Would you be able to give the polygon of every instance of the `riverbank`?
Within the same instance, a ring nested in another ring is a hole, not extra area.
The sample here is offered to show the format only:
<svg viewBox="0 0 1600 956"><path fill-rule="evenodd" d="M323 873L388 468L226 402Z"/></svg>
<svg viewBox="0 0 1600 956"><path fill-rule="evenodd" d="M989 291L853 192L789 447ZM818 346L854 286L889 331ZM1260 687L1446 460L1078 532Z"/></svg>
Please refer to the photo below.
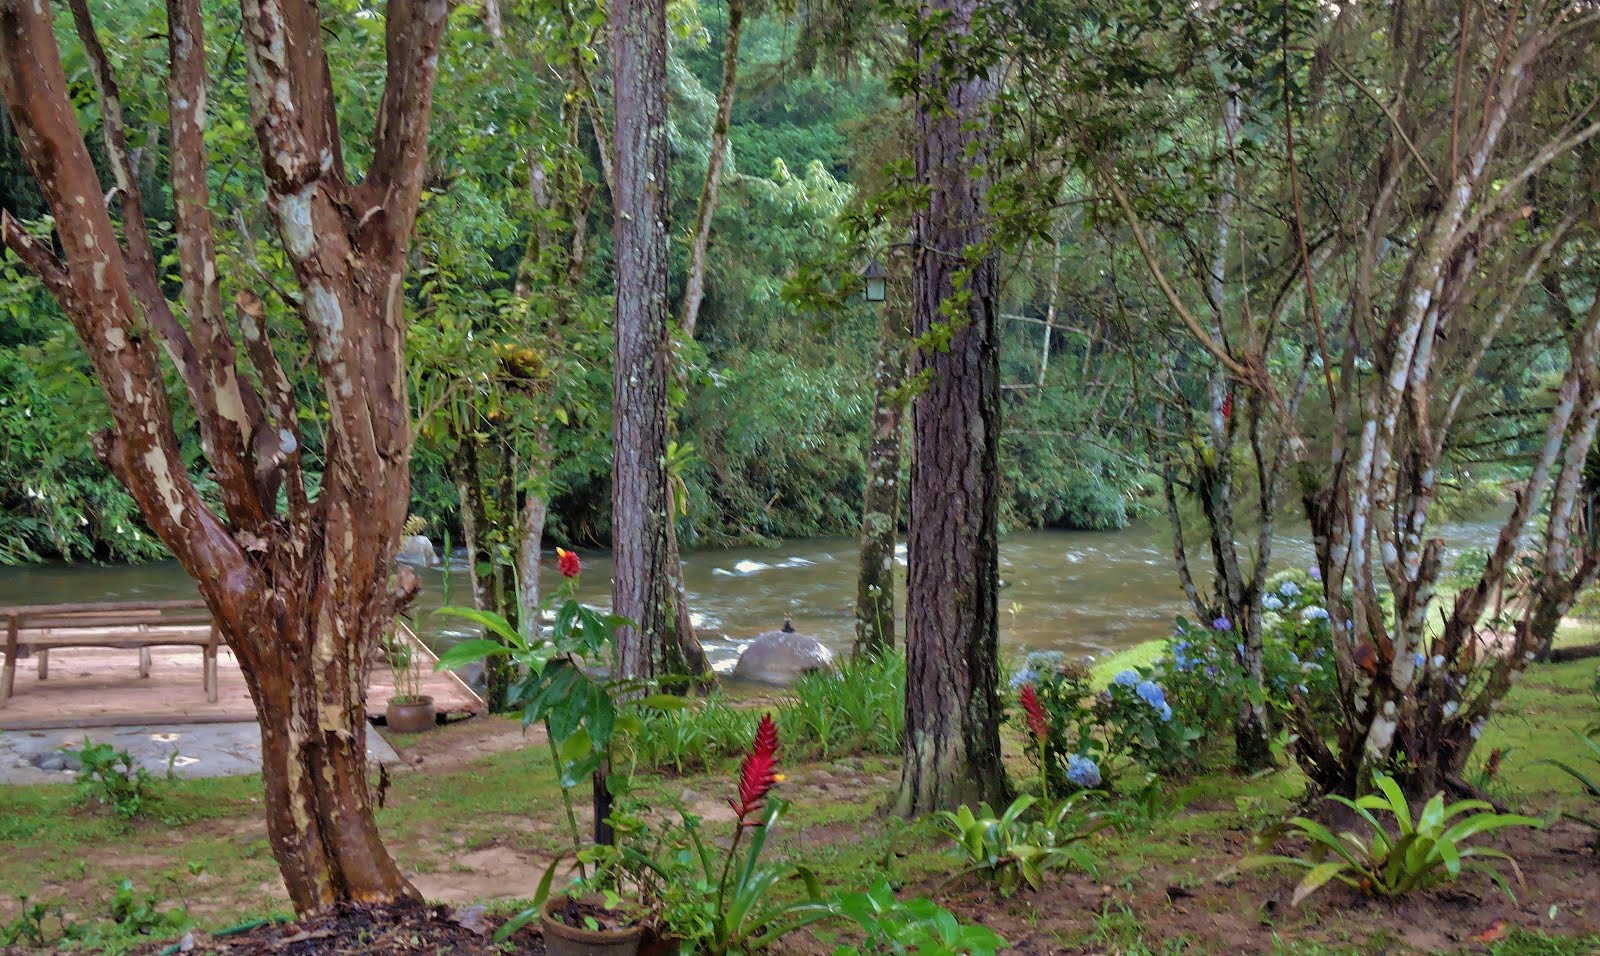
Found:
<svg viewBox="0 0 1600 956"><path fill-rule="evenodd" d="M1005 900L984 884L946 881L953 868L948 839L931 820L905 826L881 815L898 781L898 760L857 754L825 760L787 754L782 792L793 806L775 845L832 880L860 888L880 874L913 892L930 894L965 919L993 926L1025 953L1277 952L1302 954L1491 951L1507 954L1600 952L1600 887L1582 829L1567 822L1530 836L1490 842L1516 854L1529 883L1513 904L1480 877L1396 906L1365 902L1342 890L1326 891L1297 909L1287 904L1295 876L1273 869L1218 883L1216 876L1246 854L1260 827L1288 813L1304 782L1293 770L1244 780L1218 769L1151 795L1149 819L1119 835L1103 834L1092 843L1092 868L1050 877L1042 891ZM71 928L111 953L145 940L106 919L123 879L149 913L177 913L201 927L214 929L287 908L261 821L258 777L157 782L146 817L131 822L79 807L70 788L61 785L0 788L0 927L17 922L28 904L47 904L47 932ZM492 717L416 737L390 738L405 765L385 785L379 820L391 848L428 898L455 906L486 904L491 913L510 911L533 894L547 863L567 842L546 751L515 722ZM1493 787L1498 798L1541 814L1578 796L1574 782L1533 757L1579 758L1573 734L1597 718L1593 661L1532 667L1485 733L1477 760L1498 749L1503 756ZM732 783L727 762L700 774L646 776L643 783L713 819ZM1029 778L1019 740L1008 735L1005 754L1016 780ZM835 939L822 929L797 944L800 953L829 953ZM1156 649L1144 646L1101 664L1107 672ZM176 936L177 923L150 916L154 935Z"/></svg>

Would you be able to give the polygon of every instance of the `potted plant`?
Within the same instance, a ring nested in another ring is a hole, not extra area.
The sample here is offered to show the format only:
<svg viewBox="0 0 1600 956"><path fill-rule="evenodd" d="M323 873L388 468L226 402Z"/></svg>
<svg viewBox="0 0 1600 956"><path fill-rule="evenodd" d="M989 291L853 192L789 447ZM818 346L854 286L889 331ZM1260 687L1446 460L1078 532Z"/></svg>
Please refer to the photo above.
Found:
<svg viewBox="0 0 1600 956"><path fill-rule="evenodd" d="M393 679L394 691L386 706L386 722L389 729L401 733L420 733L436 727L437 718L433 698L421 692L421 680L420 663L414 649L391 628L385 635L383 643Z"/></svg>
<svg viewBox="0 0 1600 956"><path fill-rule="evenodd" d="M549 866L532 907L506 923L496 938L503 940L536 918L544 929L548 951L557 956L583 956L600 953L630 956L638 950L643 932L642 908L628 905L611 889L616 883L607 875L617 857L611 841L608 779L612 739L637 721L619 713L613 694L620 689L638 687L637 682L612 682L593 673L607 655L615 630L628 621L582 605L575 596L581 565L576 553L559 550L559 569L564 581L551 635L523 634L500 615L479 609L446 607L439 612L471 620L485 628L486 637L462 642L442 654L437 669L452 668L492 657L509 657L518 674L510 690L510 706L522 709L524 728L540 722L545 728L552 764L558 776L572 847ZM595 844L586 844L579 830L571 789L591 780L595 794ZM569 855L575 859L582 888L606 887L606 894L549 892L556 871Z"/></svg>
<svg viewBox="0 0 1600 956"><path fill-rule="evenodd" d="M620 900L594 896L577 897L569 894L549 895L539 909L546 950L552 956L635 956L639 951L644 930L643 924L638 915L620 905Z"/></svg>

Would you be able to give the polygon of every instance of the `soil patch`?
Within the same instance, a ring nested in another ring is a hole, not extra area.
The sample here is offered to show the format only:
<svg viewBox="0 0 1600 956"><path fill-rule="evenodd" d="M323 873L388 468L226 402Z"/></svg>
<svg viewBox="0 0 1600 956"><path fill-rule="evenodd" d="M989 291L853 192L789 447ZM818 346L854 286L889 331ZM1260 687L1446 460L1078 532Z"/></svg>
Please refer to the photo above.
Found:
<svg viewBox="0 0 1600 956"><path fill-rule="evenodd" d="M187 940L193 945L182 952L226 956L340 956L377 953L395 956L489 956L496 954L540 956L545 952L542 938L530 927L519 931L505 944L496 944L492 937L499 924L485 919L480 909L461 910L411 903L380 907L354 906L316 917L285 923L268 923L234 936L211 936L197 933ZM165 945L149 948L146 956L164 951Z"/></svg>

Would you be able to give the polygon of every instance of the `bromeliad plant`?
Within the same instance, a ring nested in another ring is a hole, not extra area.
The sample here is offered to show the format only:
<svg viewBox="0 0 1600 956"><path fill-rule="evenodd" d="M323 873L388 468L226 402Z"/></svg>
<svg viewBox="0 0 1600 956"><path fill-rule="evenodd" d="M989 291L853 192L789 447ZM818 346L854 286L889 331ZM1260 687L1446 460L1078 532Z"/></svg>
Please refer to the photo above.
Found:
<svg viewBox="0 0 1600 956"><path fill-rule="evenodd" d="M861 944L853 947L843 946L834 949L833 956L992 956L1008 943L1003 937L986 927L961 924L951 912L925 898L900 901L886 880L880 880L868 891L840 893L830 904L836 915L853 923L861 929L865 938Z"/></svg>
<svg viewBox="0 0 1600 956"><path fill-rule="evenodd" d="M1023 817L1037 801L1033 796L1020 796L997 818L988 803L981 803L976 813L965 805L954 811L940 811L939 818L951 832L958 850L970 864L951 878L977 872L992 880L1007 897L1024 884L1036 891L1042 887L1043 873L1049 870L1074 865L1089 871L1094 863L1083 844L1088 838L1111 825L1112 821L1100 812L1079 813L1076 799L1065 800L1048 819L1028 823Z"/></svg>
<svg viewBox="0 0 1600 956"><path fill-rule="evenodd" d="M1521 885L1523 877L1514 859L1497 849L1465 845L1472 837L1495 830L1518 826L1541 827L1541 821L1526 816L1495 813L1487 802L1471 799L1446 806L1442 792L1434 795L1415 818L1399 784L1381 773L1374 776L1379 792L1352 800L1336 795L1329 798L1354 811L1371 829L1366 839L1347 830L1336 835L1320 823L1298 816L1286 825L1311 841L1311 851L1304 857L1277 855L1251 857L1239 864L1243 867L1283 861L1309 870L1292 895L1293 906L1332 880L1338 880L1370 896L1393 899L1456 880L1464 870L1484 873L1514 900L1514 895L1505 877L1490 860L1504 861ZM1393 837L1373 811L1389 813L1399 834Z"/></svg>
<svg viewBox="0 0 1600 956"><path fill-rule="evenodd" d="M770 794L782 777L777 772L778 730L770 715L762 715L752 747L741 763L737 797L729 801L734 814L732 837L725 851L708 844L701 832L700 819L680 810L682 824L656 853L624 848L624 862L651 872L659 881L662 897L657 903L664 933L683 939L683 950L718 956L759 951L799 928L835 915L823 900L819 884L810 869L792 864L763 864L761 860L769 836L787 806ZM778 902L767 899L772 889L794 878L803 882L807 898L800 902Z"/></svg>

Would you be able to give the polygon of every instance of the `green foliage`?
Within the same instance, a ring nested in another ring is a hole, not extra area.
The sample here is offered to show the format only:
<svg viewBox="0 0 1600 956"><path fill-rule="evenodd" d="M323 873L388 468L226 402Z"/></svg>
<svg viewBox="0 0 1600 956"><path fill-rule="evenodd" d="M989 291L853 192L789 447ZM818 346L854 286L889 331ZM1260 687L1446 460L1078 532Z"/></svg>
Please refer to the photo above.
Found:
<svg viewBox="0 0 1600 956"><path fill-rule="evenodd" d="M82 764L76 779L76 791L82 803L89 806L98 805L110 808L118 817L131 818L143 815L150 800L149 788L150 774L135 763L128 751L119 751L110 743L93 743L86 737L81 749L64 749Z"/></svg>
<svg viewBox="0 0 1600 956"><path fill-rule="evenodd" d="M1005 938L985 927L961 924L951 912L925 898L899 900L887 880L880 880L866 891L840 893L831 902L832 911L861 929L866 939L859 945L835 947L834 956L991 956L1007 945Z"/></svg>
<svg viewBox="0 0 1600 956"><path fill-rule="evenodd" d="M1528 816L1496 813L1486 801L1468 800L1446 806L1443 793L1435 794L1415 817L1398 783L1381 773L1374 778L1379 792L1352 800L1336 795L1329 798L1356 813L1370 828L1365 838L1347 830L1336 835L1320 823L1304 817L1293 818L1287 826L1311 842L1308 855L1252 857L1240 865L1286 862L1309 870L1295 890L1291 901L1295 905L1334 879L1372 896L1393 899L1456 880L1465 870L1484 873L1514 899L1510 886L1492 860L1503 861L1521 883L1521 874L1514 859L1497 849L1466 844L1477 835L1511 827L1539 827L1542 823ZM1372 811L1387 813L1398 835L1393 835Z"/></svg>
<svg viewBox="0 0 1600 956"><path fill-rule="evenodd" d="M185 907L166 908L156 893L138 891L132 879L122 878L116 882L106 905L105 920L85 923L68 917L63 905L30 901L25 897L19 899L20 914L8 923L0 923L0 947L23 946L42 951L46 949L79 950L116 956L137 951L148 951L151 941L184 931L193 925Z"/></svg>
<svg viewBox="0 0 1600 956"><path fill-rule="evenodd" d="M980 804L976 813L965 805L954 811L940 811L939 818L952 835L958 851L969 863L965 872L979 873L995 883L1004 895L1014 894L1023 884L1035 891L1041 889L1045 871L1071 866L1091 870L1094 860L1082 843L1112 822L1100 813L1082 813L1073 799L1065 800L1046 819L1030 822L1023 817L1038 800L1030 795L1019 796L998 818L987 803Z"/></svg>
<svg viewBox="0 0 1600 956"><path fill-rule="evenodd" d="M1165 697L1165 688L1154 679L1160 675L1152 668L1122 668L1104 690L1093 689L1091 670L1080 664L1064 663L1059 652L1032 652L1011 678L1012 687L1033 686L1047 718L1048 732L1043 743L1030 733L1028 752L1040 763L1049 791L1063 792L1100 786L1102 774L1110 777L1131 766L1164 773L1177 771L1192 759L1195 741L1202 735Z"/></svg>
<svg viewBox="0 0 1600 956"><path fill-rule="evenodd" d="M802 676L791 689L789 697L780 703L775 717L785 747L792 754L815 753L827 759L852 753L899 754L904 715L905 662L901 654L852 658L842 663L838 673L819 672ZM754 733L759 713L736 705L719 693L666 710L647 708L638 714L638 731L629 740L640 766L669 767L679 774L703 768L743 752Z"/></svg>
<svg viewBox="0 0 1600 956"><path fill-rule="evenodd" d="M1593 735L1585 736L1574 731L1573 736L1577 738L1594 768L1590 769L1557 759L1547 759L1536 762L1555 767L1575 781L1593 805L1588 812L1567 812L1562 816L1595 830L1594 849L1600 853L1600 739Z"/></svg>

